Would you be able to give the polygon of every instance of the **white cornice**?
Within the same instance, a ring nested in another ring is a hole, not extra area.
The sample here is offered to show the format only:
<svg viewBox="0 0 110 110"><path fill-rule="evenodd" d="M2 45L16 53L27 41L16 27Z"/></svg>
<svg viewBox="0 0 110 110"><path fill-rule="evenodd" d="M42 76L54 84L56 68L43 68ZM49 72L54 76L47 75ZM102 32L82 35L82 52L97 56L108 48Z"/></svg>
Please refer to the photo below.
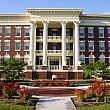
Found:
<svg viewBox="0 0 110 110"><path fill-rule="evenodd" d="M57 13L59 11L60 12L64 11L62 12L68 12L69 11L73 12L77 11L78 12L82 12L84 10L81 8L26 8L27 12L34 11L40 12L38 11L43 12L41 11L54 12L56 11Z"/></svg>
<svg viewBox="0 0 110 110"><path fill-rule="evenodd" d="M69 13L73 14L72 13L80 15L78 14L82 14L83 9L67 8L27 8L27 10L26 8L27 12L33 15L40 14L48 14L46 13L51 14L64 14L62 13L71 14Z"/></svg>

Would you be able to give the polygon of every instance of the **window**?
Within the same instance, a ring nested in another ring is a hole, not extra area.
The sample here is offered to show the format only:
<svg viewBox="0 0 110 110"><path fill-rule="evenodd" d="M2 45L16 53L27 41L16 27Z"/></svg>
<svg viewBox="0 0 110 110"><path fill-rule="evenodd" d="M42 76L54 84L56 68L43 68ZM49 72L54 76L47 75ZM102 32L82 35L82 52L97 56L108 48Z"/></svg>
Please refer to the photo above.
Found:
<svg viewBox="0 0 110 110"><path fill-rule="evenodd" d="M104 42L99 42L99 51L104 51L105 50L105 46Z"/></svg>
<svg viewBox="0 0 110 110"><path fill-rule="evenodd" d="M99 38L103 38L104 36L104 29L103 28L99 28Z"/></svg>
<svg viewBox="0 0 110 110"><path fill-rule="evenodd" d="M43 50L43 43L39 43L39 50Z"/></svg>
<svg viewBox="0 0 110 110"><path fill-rule="evenodd" d="M43 58L41 57L39 57L39 65L42 65L43 63Z"/></svg>
<svg viewBox="0 0 110 110"><path fill-rule="evenodd" d="M110 51L110 42L108 42L108 51Z"/></svg>
<svg viewBox="0 0 110 110"><path fill-rule="evenodd" d="M43 30L39 30L39 35L42 36L43 36Z"/></svg>
<svg viewBox="0 0 110 110"><path fill-rule="evenodd" d="M59 59L50 59L50 65L59 65Z"/></svg>
<svg viewBox="0 0 110 110"><path fill-rule="evenodd" d="M0 38L2 35L2 28L0 26Z"/></svg>
<svg viewBox="0 0 110 110"><path fill-rule="evenodd" d="M54 43L52 45L52 50L57 50L57 45L58 44Z"/></svg>
<svg viewBox="0 0 110 110"><path fill-rule="evenodd" d="M5 36L8 36L8 38L11 34L11 28L5 28Z"/></svg>
<svg viewBox="0 0 110 110"><path fill-rule="evenodd" d="M81 54L83 55L80 55L80 60L81 64L85 64L85 55Z"/></svg>
<svg viewBox="0 0 110 110"><path fill-rule="evenodd" d="M66 59L66 65L68 65L69 67L70 63L70 59Z"/></svg>
<svg viewBox="0 0 110 110"><path fill-rule="evenodd" d="M85 42L80 42L80 51L84 51L85 49Z"/></svg>
<svg viewBox="0 0 110 110"><path fill-rule="evenodd" d="M110 28L108 28L108 37L110 37Z"/></svg>
<svg viewBox="0 0 110 110"><path fill-rule="evenodd" d="M93 36L93 28L88 28L88 38L93 38L94 34Z"/></svg>
<svg viewBox="0 0 110 110"><path fill-rule="evenodd" d="M90 54L92 55L89 55L89 63L94 63L94 59L95 59L94 55Z"/></svg>
<svg viewBox="0 0 110 110"><path fill-rule="evenodd" d="M108 58L109 58L109 65L110 63L110 54Z"/></svg>
<svg viewBox="0 0 110 110"><path fill-rule="evenodd" d="M89 51L93 51L94 49L94 42L89 42L88 45L88 49Z"/></svg>
<svg viewBox="0 0 110 110"><path fill-rule="evenodd" d="M30 30L30 28L25 28L24 35L25 36L29 36Z"/></svg>
<svg viewBox="0 0 110 110"><path fill-rule="evenodd" d="M22 43L18 42L15 42L15 50L20 50L20 44Z"/></svg>
<svg viewBox="0 0 110 110"><path fill-rule="evenodd" d="M24 50L29 50L29 42L24 42Z"/></svg>
<svg viewBox="0 0 110 110"><path fill-rule="evenodd" d="M8 54L7 53L4 57L4 59L5 61L9 59L10 59L10 55Z"/></svg>
<svg viewBox="0 0 110 110"><path fill-rule="evenodd" d="M10 42L5 42L4 50L8 50L9 52L10 48Z"/></svg>
<svg viewBox="0 0 110 110"><path fill-rule="evenodd" d="M81 27L79 29L79 34L80 38L84 38L85 34L84 29L85 28Z"/></svg>
<svg viewBox="0 0 110 110"><path fill-rule="evenodd" d="M57 36L57 31L52 31L52 36Z"/></svg>
<svg viewBox="0 0 110 110"><path fill-rule="evenodd" d="M66 36L71 36L70 33L70 29L67 29L66 32Z"/></svg>
<svg viewBox="0 0 110 110"><path fill-rule="evenodd" d="M29 55L27 54L25 55L24 56L24 63L28 64L29 60Z"/></svg>
<svg viewBox="0 0 110 110"><path fill-rule="evenodd" d="M16 36L20 36L21 32L21 28L16 28Z"/></svg>
<svg viewBox="0 0 110 110"><path fill-rule="evenodd" d="M70 44L68 42L66 45L66 50L70 50Z"/></svg>
<svg viewBox="0 0 110 110"><path fill-rule="evenodd" d="M103 54L99 56L99 58L101 62L105 62L105 54L104 56Z"/></svg>

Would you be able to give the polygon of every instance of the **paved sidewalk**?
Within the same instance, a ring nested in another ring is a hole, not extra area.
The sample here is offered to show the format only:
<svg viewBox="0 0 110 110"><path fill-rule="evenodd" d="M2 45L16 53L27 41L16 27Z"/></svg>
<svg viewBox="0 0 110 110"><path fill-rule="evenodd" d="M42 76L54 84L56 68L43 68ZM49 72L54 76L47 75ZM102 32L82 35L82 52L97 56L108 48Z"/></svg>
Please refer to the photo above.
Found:
<svg viewBox="0 0 110 110"><path fill-rule="evenodd" d="M36 110L76 110L76 109L70 98L71 97L40 97L39 101L36 106Z"/></svg>

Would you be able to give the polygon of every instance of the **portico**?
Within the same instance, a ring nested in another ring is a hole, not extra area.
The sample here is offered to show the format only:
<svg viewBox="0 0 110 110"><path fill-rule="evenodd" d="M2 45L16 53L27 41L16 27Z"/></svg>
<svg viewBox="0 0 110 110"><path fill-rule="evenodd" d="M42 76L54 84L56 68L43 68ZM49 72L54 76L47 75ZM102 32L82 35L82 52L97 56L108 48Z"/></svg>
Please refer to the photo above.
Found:
<svg viewBox="0 0 110 110"><path fill-rule="evenodd" d="M48 9L44 11L43 9L34 9L36 10L31 9L27 9L27 10L31 17L30 18L30 27L31 25L30 34L30 60L29 64L32 65L34 71L40 71L45 70L45 72L50 71L54 72L60 71L64 72L69 70L74 71L78 71L79 53L79 22L80 24L79 14L82 13L82 10L74 10L76 9L70 10L50 10ZM70 15L71 13L71 17Z"/></svg>

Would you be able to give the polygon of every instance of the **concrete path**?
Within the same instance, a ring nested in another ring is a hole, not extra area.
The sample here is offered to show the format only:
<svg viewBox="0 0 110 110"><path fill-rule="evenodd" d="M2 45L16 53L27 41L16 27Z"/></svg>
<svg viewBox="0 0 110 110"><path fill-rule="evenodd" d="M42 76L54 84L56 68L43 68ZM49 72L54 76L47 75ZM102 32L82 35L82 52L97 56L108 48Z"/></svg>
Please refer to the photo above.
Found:
<svg viewBox="0 0 110 110"><path fill-rule="evenodd" d="M40 98L39 101L36 106L36 110L76 110L76 109L70 98L71 97L38 97Z"/></svg>

